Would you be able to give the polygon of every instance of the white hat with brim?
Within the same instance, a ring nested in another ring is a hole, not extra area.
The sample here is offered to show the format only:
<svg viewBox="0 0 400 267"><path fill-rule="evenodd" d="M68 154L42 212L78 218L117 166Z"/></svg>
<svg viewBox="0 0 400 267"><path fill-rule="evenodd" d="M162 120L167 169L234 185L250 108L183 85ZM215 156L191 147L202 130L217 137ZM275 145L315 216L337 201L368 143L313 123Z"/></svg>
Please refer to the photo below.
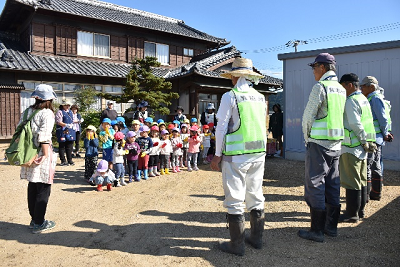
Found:
<svg viewBox="0 0 400 267"><path fill-rule="evenodd" d="M95 130L97 130L95 126L91 125L90 125L85 129L87 130L91 130L95 132L97 131Z"/></svg>
<svg viewBox="0 0 400 267"><path fill-rule="evenodd" d="M71 106L71 103L66 99L62 99L61 105L64 105L62 106L67 105Z"/></svg>
<svg viewBox="0 0 400 267"><path fill-rule="evenodd" d="M220 76L231 79L232 76L237 77L244 77L249 80L256 82L262 78L264 77L264 76L254 71L253 70L253 64L251 60L250 59L242 58L235 58L235 59L232 64L232 68L231 71L220 74Z"/></svg>
<svg viewBox="0 0 400 267"><path fill-rule="evenodd" d="M44 101L49 100L57 99L57 96L53 90L52 86L44 84L40 84L36 86L35 91L31 94L31 98L34 98L39 99Z"/></svg>

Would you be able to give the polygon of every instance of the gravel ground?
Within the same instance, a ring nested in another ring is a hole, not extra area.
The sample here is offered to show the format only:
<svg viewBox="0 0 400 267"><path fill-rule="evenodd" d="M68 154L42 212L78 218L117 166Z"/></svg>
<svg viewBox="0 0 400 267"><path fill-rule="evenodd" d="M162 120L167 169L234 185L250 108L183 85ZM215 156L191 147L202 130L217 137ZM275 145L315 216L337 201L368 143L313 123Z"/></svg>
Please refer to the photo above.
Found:
<svg viewBox="0 0 400 267"><path fill-rule="evenodd" d="M47 212L47 219L56 221L56 229L34 236L27 227L30 221L26 200L27 182L19 179L19 167L9 166L4 160L0 164L0 179L3 189L0 199L2 206L0 216L0 246L1 266L229 266L400 266L400 215L400 183L399 172L385 171L385 184L382 200L369 202L366 209L366 219L356 224L340 224L338 238L326 238L323 244L297 238L297 230L310 227L309 209L303 199L304 163L269 157L266 162L263 190L266 198L266 218L263 250L256 250L246 245L246 256L240 257L223 253L216 248L217 241L230 238L225 221L225 210L222 206L223 196L220 173L211 171L208 165L201 166L200 172L186 172L158 177L119 188L115 188L110 192L97 192L83 180L84 159L76 159L76 166L58 167ZM342 200L344 208L344 190L342 190ZM249 228L248 215L245 227Z"/></svg>

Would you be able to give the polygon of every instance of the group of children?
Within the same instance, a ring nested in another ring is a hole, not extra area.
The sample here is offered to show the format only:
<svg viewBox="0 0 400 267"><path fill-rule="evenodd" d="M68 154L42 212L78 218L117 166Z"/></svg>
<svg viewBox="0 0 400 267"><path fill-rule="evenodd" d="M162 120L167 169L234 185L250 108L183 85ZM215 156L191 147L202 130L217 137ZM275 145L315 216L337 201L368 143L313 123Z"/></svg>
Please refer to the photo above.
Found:
<svg viewBox="0 0 400 267"><path fill-rule="evenodd" d="M105 118L101 123L99 136L97 136L95 127L91 125L87 127L84 145L86 150L85 159L85 177L91 185L97 185L97 191L102 191L102 186L107 184L107 190L111 190L112 186L126 186L125 175L129 176L129 183L161 175L169 175L171 167L173 173L181 172L181 168L187 167L187 171L198 171L198 155L201 154L202 163L207 164L211 161L213 155L214 133L214 127L213 123L199 127L196 118L192 118L189 122L186 118L181 122L177 119L167 125L161 118L156 122L150 117L146 118L143 123L137 120L133 120L131 129L126 127L124 117L118 117L115 121ZM97 166L99 141L101 142L103 153L103 158Z"/></svg>

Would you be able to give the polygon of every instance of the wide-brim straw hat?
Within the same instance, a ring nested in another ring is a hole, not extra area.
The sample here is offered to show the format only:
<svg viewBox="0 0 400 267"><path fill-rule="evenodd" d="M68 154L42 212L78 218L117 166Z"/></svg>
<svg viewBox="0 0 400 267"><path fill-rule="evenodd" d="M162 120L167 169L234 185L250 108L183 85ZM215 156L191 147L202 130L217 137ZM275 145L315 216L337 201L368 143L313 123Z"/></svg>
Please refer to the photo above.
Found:
<svg viewBox="0 0 400 267"><path fill-rule="evenodd" d="M253 70L253 64L251 59L243 58L235 58L235 59L232 64L232 68L231 71L220 74L220 76L231 79L232 76L237 77L244 77L247 79L251 80L258 79L258 80L264 77L264 76L254 71Z"/></svg>

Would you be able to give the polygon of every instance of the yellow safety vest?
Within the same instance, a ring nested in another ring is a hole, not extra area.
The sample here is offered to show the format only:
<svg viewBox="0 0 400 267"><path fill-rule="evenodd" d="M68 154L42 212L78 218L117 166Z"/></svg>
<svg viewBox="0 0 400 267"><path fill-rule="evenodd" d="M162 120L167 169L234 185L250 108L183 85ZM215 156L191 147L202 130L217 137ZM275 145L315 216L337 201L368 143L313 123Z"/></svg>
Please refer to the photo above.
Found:
<svg viewBox="0 0 400 267"><path fill-rule="evenodd" d="M376 135L373 122L373 118L371 110L370 105L366 97L363 94L359 93L358 94L354 94L348 97L354 99L360 105L361 109L361 123L366 133L366 141L375 142L375 137ZM355 147L361 145L360 141L353 131L345 128L345 136L343 142L342 140L342 145L349 147Z"/></svg>
<svg viewBox="0 0 400 267"><path fill-rule="evenodd" d="M346 97L346 90L336 81L326 80L320 82L323 86L326 92L328 106L327 116L323 118L315 120L312 126L310 136L311 138L321 140L342 140L344 136L343 116Z"/></svg>
<svg viewBox="0 0 400 267"><path fill-rule="evenodd" d="M236 131L229 133L225 136L225 141L223 154L229 156L248 154L264 152L266 151L266 118L260 115L265 115L266 105L264 96L252 88L247 92L239 92L235 87L231 90L234 94L236 101L239 115L240 125Z"/></svg>

